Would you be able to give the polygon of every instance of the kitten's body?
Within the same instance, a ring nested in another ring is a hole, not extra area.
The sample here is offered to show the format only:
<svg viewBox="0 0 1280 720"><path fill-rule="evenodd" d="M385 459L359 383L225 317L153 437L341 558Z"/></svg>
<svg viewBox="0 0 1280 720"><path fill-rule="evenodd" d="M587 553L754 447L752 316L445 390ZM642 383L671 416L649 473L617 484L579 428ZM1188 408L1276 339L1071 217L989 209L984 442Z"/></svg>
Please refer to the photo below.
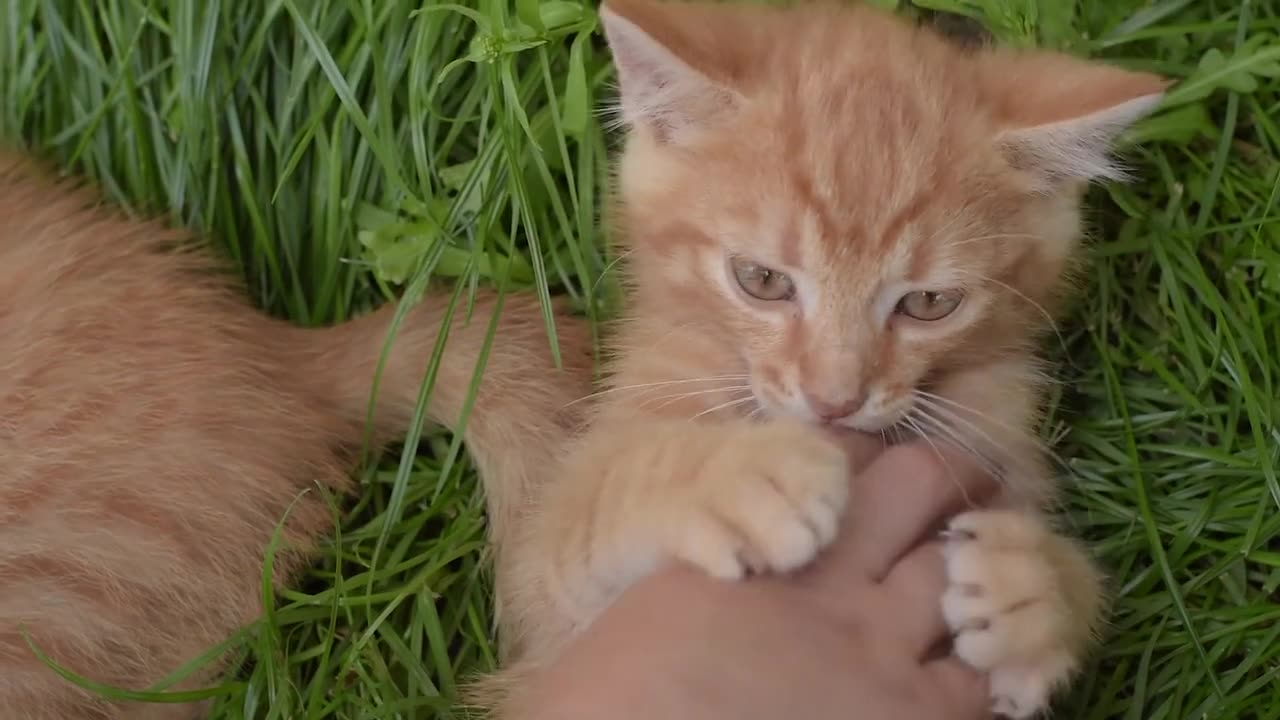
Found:
<svg viewBox="0 0 1280 720"><path fill-rule="evenodd" d="M331 514L316 485L344 492L363 440L371 385L391 320L393 306L333 329L293 328L250 307L244 290L198 249L174 250L188 238L157 223L136 222L99 205L91 193L52 182L19 157L0 153L0 533L0 714L15 720L150 719L191 717L194 707L169 705L111 706L72 686L36 659L21 632L67 668L99 682L140 691L204 652L259 615L261 570L270 536L290 506L286 550L276 560L276 578L283 583L297 572L315 541L331 529ZM583 324L561 317L561 344L568 372L554 371L537 301L521 296L509 298L467 434L468 445L491 484L492 529L499 540L508 532L525 492L569 430L563 407L587 392L591 343ZM405 430L439 329L443 301L429 297L402 325L384 372L374 430L383 441ZM495 299L485 294L467 325L460 308L433 394L431 415L447 423L458 418Z"/></svg>
<svg viewBox="0 0 1280 720"><path fill-rule="evenodd" d="M943 601L960 657L990 673L994 707L1017 718L1034 714L1078 668L1102 611L1100 579L1086 552L1053 531L1043 511L1054 492L1034 431L1041 399L1036 348L1073 262L1081 230L1079 206L1087 181L1119 174L1107 153L1119 132L1155 106L1165 85L1162 79L1052 53L966 48L880 11L841 3L797 3L785 8L736 3L608 0L601 14L619 72L622 116L631 133L619 164L617 222L630 290L624 317L610 341L615 354L592 421L545 495L512 564L522 596L513 631L526 654L507 679L544 662L630 583L661 564L679 559L731 580L756 569L783 572L805 565L831 538L846 499L846 457L823 430L827 424L877 434L916 433L972 451L1001 472L1006 490L995 509L957 517L947 547L951 586Z"/></svg>

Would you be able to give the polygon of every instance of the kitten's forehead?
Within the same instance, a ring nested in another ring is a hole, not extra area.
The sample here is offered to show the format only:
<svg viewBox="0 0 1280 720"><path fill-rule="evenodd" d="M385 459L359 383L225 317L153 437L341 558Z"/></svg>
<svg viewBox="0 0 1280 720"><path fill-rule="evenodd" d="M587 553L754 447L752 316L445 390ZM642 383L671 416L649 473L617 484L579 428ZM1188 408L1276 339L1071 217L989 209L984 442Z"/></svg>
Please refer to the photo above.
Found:
<svg viewBox="0 0 1280 720"><path fill-rule="evenodd" d="M935 264L948 258L933 247L969 227L972 200L960 194L948 168L937 164L936 154L924 151L923 142L902 150L912 156L893 156L893 149L873 142L846 143L788 140L779 133L760 127L753 146L750 133L729 134L727 142L754 147L754 157L743 163L744 153L716 152L697 165L705 183L702 187L705 226L714 228L719 240L732 251L789 271L802 272L814 285L852 301L866 300L883 280L919 281L936 272Z"/></svg>
<svg viewBox="0 0 1280 720"><path fill-rule="evenodd" d="M753 224L760 235L775 244L776 260L787 266L859 268L871 262L881 265L904 253L912 240L921 237L920 225L937 225L935 217L949 204L969 202L953 179L954 160L921 133L912 138L837 130L829 125L823 130L816 125L807 128L757 127L728 135L729 142L753 147L756 153L748 165L710 161L705 167L713 176L707 190L710 203L725 208L726 194L739 197L730 212L739 224ZM734 157L738 153L720 153L719 158Z"/></svg>
<svg viewBox="0 0 1280 720"><path fill-rule="evenodd" d="M936 205L955 200L966 188L955 180L958 174L983 174L995 150L978 117L949 117L941 104L910 82L830 71L754 97L715 143L708 166L724 161L725 182L756 187L746 189L752 206L780 200L794 209L793 227L805 226L807 234L833 239L889 242Z"/></svg>

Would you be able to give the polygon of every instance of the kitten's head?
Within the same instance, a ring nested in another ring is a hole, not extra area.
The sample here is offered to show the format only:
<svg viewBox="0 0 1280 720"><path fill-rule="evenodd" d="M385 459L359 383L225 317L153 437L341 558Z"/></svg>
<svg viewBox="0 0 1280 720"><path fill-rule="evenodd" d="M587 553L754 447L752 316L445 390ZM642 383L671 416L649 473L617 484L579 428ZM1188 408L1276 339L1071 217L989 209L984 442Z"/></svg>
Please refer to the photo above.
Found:
<svg viewBox="0 0 1280 720"><path fill-rule="evenodd" d="M1167 83L1160 78L1050 53L964 48L935 33L874 9L808 3L783 9L756 5L609 0L601 13L619 73L621 118L631 131L619 168L621 217L638 311L715 338L735 366L718 370L749 374L756 399L765 409L872 431L894 424L909 410L917 391L945 381L951 372L1029 352L1078 242L1081 191L1089 180L1120 175L1108 152L1119 133L1157 104Z"/></svg>

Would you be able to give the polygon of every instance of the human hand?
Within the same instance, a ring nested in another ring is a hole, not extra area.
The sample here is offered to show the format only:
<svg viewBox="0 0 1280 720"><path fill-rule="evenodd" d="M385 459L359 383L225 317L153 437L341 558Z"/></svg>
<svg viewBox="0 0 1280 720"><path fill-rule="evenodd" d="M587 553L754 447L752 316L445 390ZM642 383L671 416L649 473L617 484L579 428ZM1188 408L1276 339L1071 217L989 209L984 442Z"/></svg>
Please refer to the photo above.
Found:
<svg viewBox="0 0 1280 720"><path fill-rule="evenodd" d="M932 651L948 636L939 603L946 579L937 542L918 542L948 516L989 496L993 482L973 466L953 457L944 462L931 449L910 445L891 449L857 475L841 536L815 564L793 575L759 577L743 583L719 583L691 570L675 569L655 575L630 589L509 706L523 720L590 718L751 719L794 715L819 720L851 717L968 720L989 717L986 679L952 657L935 658Z"/></svg>

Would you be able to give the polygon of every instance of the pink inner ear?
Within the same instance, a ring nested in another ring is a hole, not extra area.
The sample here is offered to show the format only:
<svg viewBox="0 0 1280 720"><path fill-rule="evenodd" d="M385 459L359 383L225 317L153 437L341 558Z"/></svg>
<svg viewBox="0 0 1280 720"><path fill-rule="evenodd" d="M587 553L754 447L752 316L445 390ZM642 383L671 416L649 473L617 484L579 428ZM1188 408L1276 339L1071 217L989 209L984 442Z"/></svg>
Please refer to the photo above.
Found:
<svg viewBox="0 0 1280 720"><path fill-rule="evenodd" d="M1039 176L1047 192L1058 186L1059 180L1125 179L1125 172L1111 157L1112 144L1130 126L1156 108L1169 82L1155 75L1133 72L1056 53L1023 53L1002 51L991 53L977 60L980 91L984 93L1000 132L997 139L1013 166Z"/></svg>
<svg viewBox="0 0 1280 720"><path fill-rule="evenodd" d="M613 0L602 8L601 17L619 75L623 120L634 129L645 128L663 142L678 140L684 131L711 123L736 102L738 96L725 81L715 62L716 42L724 42L725 33L712 33L703 43L697 33L707 24L698 22L698 13L720 12L704 4L666 4L632 0Z"/></svg>
<svg viewBox="0 0 1280 720"><path fill-rule="evenodd" d="M993 52L980 59L979 75L990 106L996 118L1010 130L1064 122L1100 113L1140 98L1161 95L1171 82L1157 75L1130 71L1100 63L1087 61L1063 54L1044 52Z"/></svg>

